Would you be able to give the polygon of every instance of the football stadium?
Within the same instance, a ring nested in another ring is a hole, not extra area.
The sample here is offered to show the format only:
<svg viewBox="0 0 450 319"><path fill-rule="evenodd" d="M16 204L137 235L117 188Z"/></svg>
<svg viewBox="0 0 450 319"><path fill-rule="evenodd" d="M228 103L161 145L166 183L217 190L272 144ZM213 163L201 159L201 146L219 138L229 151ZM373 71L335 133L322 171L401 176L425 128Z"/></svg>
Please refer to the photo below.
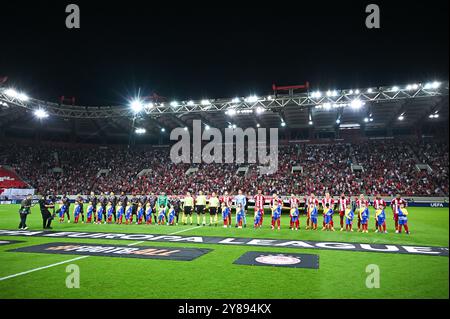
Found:
<svg viewBox="0 0 450 319"><path fill-rule="evenodd" d="M325 85L321 82L301 80L243 88L254 93L221 97L204 94L175 98L170 94L140 89L115 104L88 103L89 99L63 96L53 100L5 67L9 74L1 74L0 83L0 299L385 299L449 299L449 142L448 138L449 84L447 75L426 78L420 74L411 82L395 82L392 74L386 73L380 83L360 80L358 85Z"/></svg>

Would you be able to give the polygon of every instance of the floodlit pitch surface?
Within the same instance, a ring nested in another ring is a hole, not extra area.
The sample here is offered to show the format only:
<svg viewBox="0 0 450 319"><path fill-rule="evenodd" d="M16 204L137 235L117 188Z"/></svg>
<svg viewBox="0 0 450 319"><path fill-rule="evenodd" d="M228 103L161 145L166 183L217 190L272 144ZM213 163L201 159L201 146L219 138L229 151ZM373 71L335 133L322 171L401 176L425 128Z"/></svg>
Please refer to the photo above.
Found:
<svg viewBox="0 0 450 319"><path fill-rule="evenodd" d="M0 236L0 240L19 240L23 242L0 246L0 298L206 298L449 298L449 258L444 256L430 256L313 249L301 249L230 245L154 242L94 239L4 236ZM125 233L174 234L186 236L205 236L238 237L347 242L420 246L449 246L449 208L417 208L411 207L409 217L410 235L394 233L392 215L388 208L388 234L373 233L374 221L371 217L369 234L340 232L304 231L305 217L301 216L301 230L297 232L288 229L288 211L284 212L281 231L270 230L270 220L266 216L263 228L255 231L252 227L252 218L248 217L249 227L242 229L234 228L185 226L64 224L54 223L54 231L110 232ZM183 261L89 256L84 258L76 255L11 252L6 251L16 248L60 241L77 243L198 248L208 248L210 252L192 261ZM232 263L247 251L275 252L284 254L295 253L308 253L320 255L319 270L268 266L262 267L237 265ZM0 205L0 229L16 230L19 220L18 205ZM378 265L380 270L380 288L366 288L366 267L370 264ZM68 275L65 268L70 264L77 264L80 270L80 288L66 288L66 279ZM38 207L34 207L28 221L30 230L41 230L41 217ZM340 217L335 215L335 225Z"/></svg>

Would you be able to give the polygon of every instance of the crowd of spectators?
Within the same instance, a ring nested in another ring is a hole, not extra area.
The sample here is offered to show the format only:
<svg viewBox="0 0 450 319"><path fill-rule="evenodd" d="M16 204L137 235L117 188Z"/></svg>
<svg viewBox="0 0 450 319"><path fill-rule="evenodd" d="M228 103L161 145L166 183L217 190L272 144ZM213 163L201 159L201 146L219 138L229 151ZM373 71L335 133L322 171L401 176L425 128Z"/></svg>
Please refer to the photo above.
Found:
<svg viewBox="0 0 450 319"><path fill-rule="evenodd" d="M269 175L261 175L258 168L260 164L207 164L173 163L169 155L170 147L137 146L133 147L121 146L104 146L61 144L49 144L42 142L38 144L4 142L0 147L0 164L11 168L27 183L40 191L48 191L60 194L86 194L90 192L124 192L129 194L152 193L184 194L188 190L195 193L202 190L208 193L214 191L221 194L225 191L236 193L240 188L245 192L254 194L258 188L267 194L277 192L283 195L316 193L321 194L329 191L332 195L365 193L370 196L379 193L387 196L400 193L406 196L448 196L448 166L449 154L448 143L432 142L407 142L394 140L369 140L364 142L348 144L298 144L278 147L278 171ZM416 163L428 164L431 170L418 170ZM247 173L236 174L240 166L248 167ZM363 170L352 170L352 164L360 165ZM189 168L199 169L190 174L186 174ZM145 174L140 174L143 169L149 169Z"/></svg>

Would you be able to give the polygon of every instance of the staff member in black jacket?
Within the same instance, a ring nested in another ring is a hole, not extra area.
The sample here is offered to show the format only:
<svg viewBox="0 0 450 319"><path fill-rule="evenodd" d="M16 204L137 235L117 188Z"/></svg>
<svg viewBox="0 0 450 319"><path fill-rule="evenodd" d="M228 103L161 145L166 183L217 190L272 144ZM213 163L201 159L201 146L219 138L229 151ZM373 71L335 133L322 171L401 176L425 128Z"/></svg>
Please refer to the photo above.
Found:
<svg viewBox="0 0 450 319"><path fill-rule="evenodd" d="M27 195L27 196L23 201L22 199L20 210L19 208L20 221L19 226L19 230L24 230L28 229L28 228L26 224L27 215L31 213L32 201L32 195Z"/></svg>
<svg viewBox="0 0 450 319"><path fill-rule="evenodd" d="M56 206L51 202L47 202L47 201L44 196L40 196L40 198L38 202L39 204L42 217L43 221L43 228L46 229L52 229L51 224L51 223L53 219L52 215L49 210L49 208L53 208Z"/></svg>

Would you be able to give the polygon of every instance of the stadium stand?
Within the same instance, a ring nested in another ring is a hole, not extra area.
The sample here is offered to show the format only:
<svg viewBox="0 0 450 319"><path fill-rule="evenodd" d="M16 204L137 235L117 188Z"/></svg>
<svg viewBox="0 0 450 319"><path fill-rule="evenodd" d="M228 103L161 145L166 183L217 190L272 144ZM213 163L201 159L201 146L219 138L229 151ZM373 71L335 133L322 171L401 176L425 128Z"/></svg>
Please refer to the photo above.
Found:
<svg viewBox="0 0 450 319"><path fill-rule="evenodd" d="M157 193L164 191L170 194L180 194L190 190L195 192L202 190L210 192L215 191L220 193L224 191L235 192L239 189L252 193L261 188L266 194L276 191L281 194L306 194L313 192L320 194L329 191L332 195L364 193L371 195L378 193L388 196L398 193L409 196L448 196L448 160L449 156L448 143L436 141L426 143L415 140L379 140L375 139L349 143L299 144L280 146L278 160L278 171L270 175L259 176L257 164L248 164L248 173L244 176L236 174L239 167L237 164L175 164L170 160L168 147L137 146L130 148L119 146L95 146L84 144L59 144L43 142L37 145L26 142L5 142L0 147L0 164L8 165L26 182L39 190L49 190L58 194L88 194L91 190L96 192ZM416 164L428 164L430 170L419 170ZM302 167L303 171L292 172L293 166ZM356 163L363 170L352 170ZM189 174L185 173L192 167L197 167ZM25 187L25 182L14 187Z"/></svg>
<svg viewBox="0 0 450 319"><path fill-rule="evenodd" d="M5 189L14 188L27 188L28 186L17 174L9 170L4 167L0 166L0 195L2 194Z"/></svg>

